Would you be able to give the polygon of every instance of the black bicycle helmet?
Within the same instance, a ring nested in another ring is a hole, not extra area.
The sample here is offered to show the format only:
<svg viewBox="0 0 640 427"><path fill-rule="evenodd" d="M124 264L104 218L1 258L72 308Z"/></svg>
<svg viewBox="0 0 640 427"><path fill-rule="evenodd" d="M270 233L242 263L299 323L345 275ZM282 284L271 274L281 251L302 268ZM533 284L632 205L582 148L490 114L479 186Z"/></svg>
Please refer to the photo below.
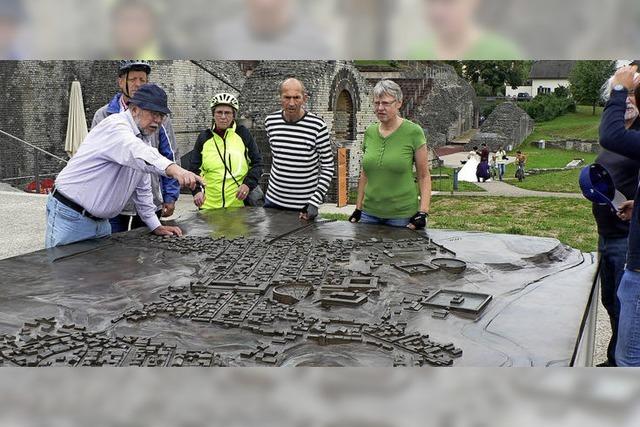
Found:
<svg viewBox="0 0 640 427"><path fill-rule="evenodd" d="M119 65L118 76L121 77L126 73L133 71L144 71L147 75L151 73L151 67L148 61L140 60L122 60Z"/></svg>

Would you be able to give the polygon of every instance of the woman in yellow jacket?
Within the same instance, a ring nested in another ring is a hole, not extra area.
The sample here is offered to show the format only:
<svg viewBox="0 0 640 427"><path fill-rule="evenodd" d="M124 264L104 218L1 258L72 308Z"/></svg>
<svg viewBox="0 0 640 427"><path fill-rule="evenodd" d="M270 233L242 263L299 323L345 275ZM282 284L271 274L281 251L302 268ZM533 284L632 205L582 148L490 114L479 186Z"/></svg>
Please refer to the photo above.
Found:
<svg viewBox="0 0 640 427"><path fill-rule="evenodd" d="M253 197L261 192L258 186L262 171L262 159L257 145L247 128L237 124L236 117L239 107L238 99L234 95L227 93L219 93L212 98L210 104L213 117L212 128L204 130L200 133L192 153L190 171L203 176L206 186L204 191L198 187L193 192L195 206L204 209L214 209L230 207L241 207L245 205L259 205L258 197ZM247 197L251 194L251 204Z"/></svg>

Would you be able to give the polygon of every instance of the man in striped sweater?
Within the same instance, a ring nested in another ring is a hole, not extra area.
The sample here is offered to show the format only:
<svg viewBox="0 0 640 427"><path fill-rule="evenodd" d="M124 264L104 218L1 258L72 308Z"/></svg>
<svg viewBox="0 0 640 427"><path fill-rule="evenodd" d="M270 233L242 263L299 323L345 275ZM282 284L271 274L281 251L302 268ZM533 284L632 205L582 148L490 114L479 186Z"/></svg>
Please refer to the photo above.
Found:
<svg viewBox="0 0 640 427"><path fill-rule="evenodd" d="M265 124L272 155L272 163L264 207L300 211L300 219L313 220L317 215L319 206L323 203L333 175L334 161L327 127L322 118L303 109L308 97L302 82L294 78L287 78L280 86L281 110L265 117Z"/></svg>

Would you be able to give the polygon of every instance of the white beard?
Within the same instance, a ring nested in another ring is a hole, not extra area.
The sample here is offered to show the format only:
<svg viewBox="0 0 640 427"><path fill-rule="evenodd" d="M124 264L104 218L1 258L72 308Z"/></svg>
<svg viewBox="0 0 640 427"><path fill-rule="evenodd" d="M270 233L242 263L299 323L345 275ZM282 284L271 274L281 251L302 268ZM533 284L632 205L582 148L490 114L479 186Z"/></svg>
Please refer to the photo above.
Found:
<svg viewBox="0 0 640 427"><path fill-rule="evenodd" d="M136 117L133 117L134 122L142 135L144 136L148 136L148 132L147 132L142 128L140 124L140 120Z"/></svg>

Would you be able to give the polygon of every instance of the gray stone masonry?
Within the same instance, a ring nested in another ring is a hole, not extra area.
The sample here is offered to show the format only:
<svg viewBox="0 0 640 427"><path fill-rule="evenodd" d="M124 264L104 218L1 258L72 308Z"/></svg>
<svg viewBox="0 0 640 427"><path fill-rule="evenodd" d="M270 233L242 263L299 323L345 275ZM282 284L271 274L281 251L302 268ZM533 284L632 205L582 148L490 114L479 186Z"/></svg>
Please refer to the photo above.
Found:
<svg viewBox="0 0 640 427"><path fill-rule="evenodd" d="M482 143L486 143L491 151L495 151L501 145L506 148L510 145L512 149L516 149L533 130L534 121L528 115L525 111L512 102L504 102L496 107L481 126L479 132L465 146L465 150L471 150L474 145L479 147Z"/></svg>
<svg viewBox="0 0 640 427"><path fill-rule="evenodd" d="M0 65L0 96L5 102L0 103L0 129L6 131L62 158L68 157L64 151L69 103L69 93L71 82L77 78L81 83L86 117L89 127L96 110L108 102L118 90L116 82L118 61L2 61ZM217 91L237 92L222 81L230 82L237 88L242 88L244 77L237 63L230 61L204 61L198 62L204 69L189 61L154 61L150 80L166 89L169 96L169 105L173 112L172 118L180 152L184 154L192 149L198 130L210 126L211 117L207 100ZM33 175L33 150L0 135L0 178ZM64 165L45 156L40 156L40 174L57 173Z"/></svg>
<svg viewBox="0 0 640 427"><path fill-rule="evenodd" d="M271 161L263 123L265 115L279 109L278 86L283 79L292 76L304 81L310 96L307 107L326 121L335 148L345 147L350 149L349 164L350 187L355 187L360 170L362 140L366 128L377 121L372 104L372 88L379 79L367 79L351 61L254 61L251 65L232 61L167 61L152 61L151 81L160 85L167 91L180 154L186 162L200 131L211 126L209 100L215 92L225 91L239 96L241 122L250 128L263 153L267 171ZM67 158L64 148L71 82L77 78L82 86L85 114L89 127L96 110L108 102L118 90L116 82L118 61L5 61L0 64L0 95L5 101L0 106L0 128L60 157ZM402 79L419 81L426 77L430 79L429 89L412 110L410 119L424 127L430 148L441 146L473 126L475 95L470 85L457 75L451 66L426 61L403 70ZM4 178L33 175L33 150L5 137L0 137L0 179ZM55 174L63 167L62 163L40 156L40 175Z"/></svg>
<svg viewBox="0 0 640 427"><path fill-rule="evenodd" d="M574 150L587 153L598 153L603 149L597 141L573 140L559 140L557 141L545 141L545 146L549 148L556 148L568 150Z"/></svg>
<svg viewBox="0 0 640 427"><path fill-rule="evenodd" d="M443 146L473 127L475 115L475 93L470 84L456 74L454 68L445 64L432 67L438 71L430 74L427 69L419 70L424 74L432 75L432 87L431 91L416 108L411 119L421 125L426 131L429 145L435 148Z"/></svg>

